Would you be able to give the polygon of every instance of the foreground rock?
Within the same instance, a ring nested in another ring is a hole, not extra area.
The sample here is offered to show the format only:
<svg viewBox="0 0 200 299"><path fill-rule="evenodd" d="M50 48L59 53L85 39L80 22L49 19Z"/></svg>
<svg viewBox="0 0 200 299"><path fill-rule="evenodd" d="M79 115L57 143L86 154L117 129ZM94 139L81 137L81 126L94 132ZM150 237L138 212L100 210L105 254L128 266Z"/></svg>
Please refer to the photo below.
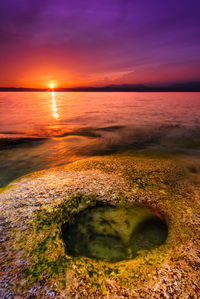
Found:
<svg viewBox="0 0 200 299"><path fill-rule="evenodd" d="M57 298L199 298L199 232L200 228L199 207L200 198L199 175L198 171L193 172L194 166L182 164L166 158L135 157L130 154L91 158L68 165L32 174L12 183L0 193L0 201L1 246L0 253L1 262L0 279L0 298ZM131 209L134 205L149 207L159 219L166 220L168 227L168 235L166 240L162 245L139 251L135 258L111 263L105 260L97 260L82 256L68 256L62 234L63 224L72 223L79 212L91 206L95 206L97 202Z"/></svg>

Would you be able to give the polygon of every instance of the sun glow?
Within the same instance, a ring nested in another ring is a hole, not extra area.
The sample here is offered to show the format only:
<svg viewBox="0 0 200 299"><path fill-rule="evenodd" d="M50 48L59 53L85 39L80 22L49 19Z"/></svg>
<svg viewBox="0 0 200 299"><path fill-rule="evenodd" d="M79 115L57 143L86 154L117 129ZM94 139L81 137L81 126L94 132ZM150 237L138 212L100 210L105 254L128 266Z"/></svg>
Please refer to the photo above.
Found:
<svg viewBox="0 0 200 299"><path fill-rule="evenodd" d="M49 85L50 89L54 89L54 84L51 84Z"/></svg>

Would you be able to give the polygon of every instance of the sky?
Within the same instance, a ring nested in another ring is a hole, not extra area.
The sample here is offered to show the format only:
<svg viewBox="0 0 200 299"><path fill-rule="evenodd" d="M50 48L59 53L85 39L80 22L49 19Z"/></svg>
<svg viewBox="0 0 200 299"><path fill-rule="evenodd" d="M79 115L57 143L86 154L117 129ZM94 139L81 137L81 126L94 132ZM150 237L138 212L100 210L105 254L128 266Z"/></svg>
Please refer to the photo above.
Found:
<svg viewBox="0 0 200 299"><path fill-rule="evenodd" d="M200 80L200 0L184 0L180 1L170 0L72 0L0 0L0 86L47 87L51 82L57 87L90 86L97 86L115 84L161 84Z"/></svg>

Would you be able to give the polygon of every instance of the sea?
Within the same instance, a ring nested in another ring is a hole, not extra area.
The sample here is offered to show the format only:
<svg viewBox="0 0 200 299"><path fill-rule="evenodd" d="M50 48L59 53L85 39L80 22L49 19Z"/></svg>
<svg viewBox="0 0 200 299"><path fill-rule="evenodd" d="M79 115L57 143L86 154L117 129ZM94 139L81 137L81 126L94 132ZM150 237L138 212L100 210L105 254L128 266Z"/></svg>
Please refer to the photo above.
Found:
<svg viewBox="0 0 200 299"><path fill-rule="evenodd" d="M68 163L92 156L105 155L130 151L134 153L150 151L156 153L165 153L184 156L186 160L191 158L200 159L200 93L196 92L168 92L164 93L156 92L46 92L0 92L0 187L5 186L14 179L31 172L45 169Z"/></svg>

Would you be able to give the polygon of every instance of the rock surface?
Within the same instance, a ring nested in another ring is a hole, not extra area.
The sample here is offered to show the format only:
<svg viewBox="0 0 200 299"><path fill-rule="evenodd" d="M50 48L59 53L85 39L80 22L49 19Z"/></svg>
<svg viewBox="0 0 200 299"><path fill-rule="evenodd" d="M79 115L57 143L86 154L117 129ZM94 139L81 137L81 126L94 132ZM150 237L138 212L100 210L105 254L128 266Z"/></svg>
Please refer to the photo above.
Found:
<svg viewBox="0 0 200 299"><path fill-rule="evenodd" d="M199 283L200 271L199 242L200 220L199 208L200 202L199 172L190 173L184 164L168 158L135 157L131 154L90 158L67 165L31 174L12 183L0 193L0 240L1 244L0 255L1 264L0 277L0 298L196 298L200 297ZM169 233L165 244L160 247L149 252L143 252L141 256L132 261L123 261L112 264L87 258L72 258L66 254L64 242L61 237L61 226L64 221L89 206L94 204L93 199L114 205L130 207L139 204L151 207L159 217L164 217L169 227Z"/></svg>

